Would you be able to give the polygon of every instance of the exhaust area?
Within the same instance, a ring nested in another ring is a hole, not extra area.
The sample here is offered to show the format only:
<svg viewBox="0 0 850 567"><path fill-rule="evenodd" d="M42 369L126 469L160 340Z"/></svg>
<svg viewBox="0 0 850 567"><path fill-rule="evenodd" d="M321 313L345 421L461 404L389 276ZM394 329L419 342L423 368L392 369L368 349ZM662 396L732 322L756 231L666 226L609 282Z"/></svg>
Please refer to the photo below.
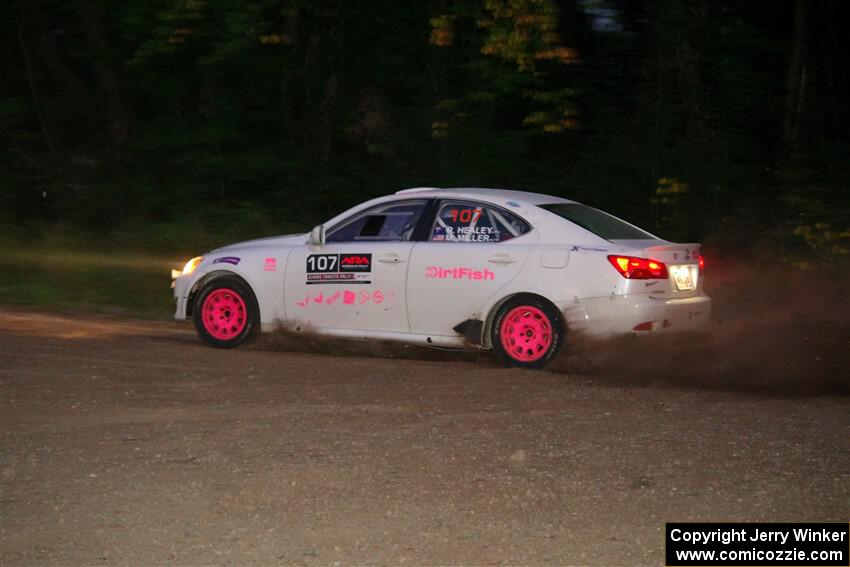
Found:
<svg viewBox="0 0 850 567"><path fill-rule="evenodd" d="M821 269L795 269L784 266L770 267L716 259L706 277L706 291L712 298L712 320L706 331L682 333L649 333L598 339L571 334L566 348L548 369L553 372L564 373L593 383L623 386L652 386L740 391L778 396L850 395L850 304L846 273Z"/></svg>

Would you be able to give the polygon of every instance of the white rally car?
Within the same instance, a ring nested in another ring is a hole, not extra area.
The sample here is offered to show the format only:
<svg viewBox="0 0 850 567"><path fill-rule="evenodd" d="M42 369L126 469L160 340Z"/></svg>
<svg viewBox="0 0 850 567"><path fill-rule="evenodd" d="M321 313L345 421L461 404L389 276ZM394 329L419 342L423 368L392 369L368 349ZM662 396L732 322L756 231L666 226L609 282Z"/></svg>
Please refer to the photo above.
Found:
<svg viewBox="0 0 850 567"><path fill-rule="evenodd" d="M707 324L712 300L703 293L701 245L670 243L598 209L558 197L509 190L415 188L365 202L314 228L310 233L253 240L220 248L189 261L181 272L174 271L175 319L192 318L201 337L214 347L237 347L260 329L267 331L280 326L340 337L373 338L444 347L461 347L470 343L495 352L503 363L537 369L552 359L571 332L599 335L695 329Z"/></svg>

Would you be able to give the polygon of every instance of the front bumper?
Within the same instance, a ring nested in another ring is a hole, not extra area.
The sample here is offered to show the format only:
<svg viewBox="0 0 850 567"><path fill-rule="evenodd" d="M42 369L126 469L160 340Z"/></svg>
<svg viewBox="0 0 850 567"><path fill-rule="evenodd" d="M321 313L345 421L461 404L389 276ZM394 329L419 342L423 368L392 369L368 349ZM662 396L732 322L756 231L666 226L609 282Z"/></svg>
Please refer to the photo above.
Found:
<svg viewBox="0 0 850 567"><path fill-rule="evenodd" d="M173 280L173 293L175 301L175 320L181 321L187 319L187 312L188 296L190 291L193 278L189 276L180 276Z"/></svg>
<svg viewBox="0 0 850 567"><path fill-rule="evenodd" d="M657 299L644 295L637 296L614 296L581 300L560 306L564 313L569 329L593 336L603 336L636 332L670 332L702 329L709 323L711 309L711 299L705 295L679 299Z"/></svg>

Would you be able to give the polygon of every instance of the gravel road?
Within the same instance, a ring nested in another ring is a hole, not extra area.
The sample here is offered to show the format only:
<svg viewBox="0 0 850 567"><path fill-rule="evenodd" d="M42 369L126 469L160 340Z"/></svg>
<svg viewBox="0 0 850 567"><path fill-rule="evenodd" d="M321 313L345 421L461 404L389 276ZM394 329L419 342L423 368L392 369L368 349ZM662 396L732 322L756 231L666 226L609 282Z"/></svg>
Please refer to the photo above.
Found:
<svg viewBox="0 0 850 567"><path fill-rule="evenodd" d="M487 357L398 349L377 357L291 351L268 337L242 350L222 351L201 346L190 325L2 309L0 315L0 555L1 565L139 565L524 564L663 565L665 521L847 521L850 517L850 397L829 390L793 395L674 382L629 384L623 380L568 371L534 372L499 368ZM681 364L661 372L683 372Z"/></svg>

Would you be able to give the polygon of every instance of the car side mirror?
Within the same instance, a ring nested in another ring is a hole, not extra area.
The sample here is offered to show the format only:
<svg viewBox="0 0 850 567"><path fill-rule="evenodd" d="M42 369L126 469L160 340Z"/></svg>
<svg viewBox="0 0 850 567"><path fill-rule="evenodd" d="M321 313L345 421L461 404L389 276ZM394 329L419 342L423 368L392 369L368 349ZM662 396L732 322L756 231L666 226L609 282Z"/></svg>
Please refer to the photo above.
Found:
<svg viewBox="0 0 850 567"><path fill-rule="evenodd" d="M325 240L326 236L325 229L324 225L316 225L311 231L309 235L309 244L315 246L321 246L325 244Z"/></svg>

